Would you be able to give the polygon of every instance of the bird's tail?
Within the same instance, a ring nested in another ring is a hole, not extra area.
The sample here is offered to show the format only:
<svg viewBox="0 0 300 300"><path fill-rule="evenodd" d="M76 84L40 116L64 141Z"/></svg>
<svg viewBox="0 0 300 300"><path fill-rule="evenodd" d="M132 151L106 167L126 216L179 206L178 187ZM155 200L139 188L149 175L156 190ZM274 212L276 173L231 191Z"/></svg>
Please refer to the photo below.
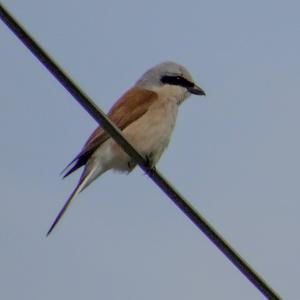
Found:
<svg viewBox="0 0 300 300"><path fill-rule="evenodd" d="M90 180L96 169L95 167L91 169L86 176L84 176L85 170L83 174L83 175L80 179L76 187L69 197L65 204L64 205L55 219L47 233L47 236L52 232L54 228L63 216L70 205L73 199L91 182Z"/></svg>

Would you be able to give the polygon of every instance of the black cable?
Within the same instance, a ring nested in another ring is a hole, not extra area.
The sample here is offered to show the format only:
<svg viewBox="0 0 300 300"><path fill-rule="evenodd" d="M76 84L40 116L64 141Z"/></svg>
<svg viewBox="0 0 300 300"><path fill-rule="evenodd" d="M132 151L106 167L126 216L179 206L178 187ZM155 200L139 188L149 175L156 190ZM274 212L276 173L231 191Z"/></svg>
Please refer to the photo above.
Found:
<svg viewBox="0 0 300 300"><path fill-rule="evenodd" d="M101 109L97 107L95 103L78 87L71 80L46 52L42 49L18 23L0 3L0 16L2 20L15 34L23 43L36 57L53 75L73 96L79 103L112 137L124 150L124 151L134 159L147 174L160 188L188 217L222 252L248 279L267 299L280 300L279 296L225 240L187 200L156 170L149 167L146 161L123 136L121 132L107 117Z"/></svg>

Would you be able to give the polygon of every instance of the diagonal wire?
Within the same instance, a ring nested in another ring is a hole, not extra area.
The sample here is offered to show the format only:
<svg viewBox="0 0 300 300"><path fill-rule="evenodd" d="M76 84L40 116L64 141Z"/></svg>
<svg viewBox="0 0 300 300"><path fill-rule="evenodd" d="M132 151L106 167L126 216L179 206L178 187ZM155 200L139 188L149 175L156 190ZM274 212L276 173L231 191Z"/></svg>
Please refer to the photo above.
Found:
<svg viewBox="0 0 300 300"><path fill-rule="evenodd" d="M21 26L4 7L0 2L0 17L4 23L8 26L23 43L60 83L66 88L79 103L112 137L124 150L127 154L131 156L147 174L160 188L182 211L219 249L244 275L267 299L280 300L280 297L264 280L230 245L212 226L157 170L149 167L146 161L123 136L120 130L111 122L100 108L78 87L54 61L33 39Z"/></svg>

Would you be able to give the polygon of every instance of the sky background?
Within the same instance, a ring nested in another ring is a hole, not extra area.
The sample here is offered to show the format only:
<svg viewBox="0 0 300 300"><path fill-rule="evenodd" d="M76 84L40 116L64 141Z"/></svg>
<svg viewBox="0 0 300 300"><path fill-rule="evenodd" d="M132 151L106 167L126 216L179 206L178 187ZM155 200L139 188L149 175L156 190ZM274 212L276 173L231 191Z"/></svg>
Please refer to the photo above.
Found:
<svg viewBox="0 0 300 300"><path fill-rule="evenodd" d="M300 119L300 34L299 1L254 0L250 1L67 1L7 0L2 2L97 104L105 111L150 67L165 60L173 60L186 66L199 84L207 93L207 97L192 97L182 105L171 144L157 167L261 275L286 299L298 299L300 271L299 199L300 147L299 133ZM172 299L260 299L264 298L219 251L138 168L130 176L108 173L99 179L78 197L64 219L49 238L45 236L51 223L77 182L79 173L62 181L58 174L78 152L96 124L90 117L1 22L0 27L0 104L0 165L0 298L8 300L93 299L159 300Z"/></svg>

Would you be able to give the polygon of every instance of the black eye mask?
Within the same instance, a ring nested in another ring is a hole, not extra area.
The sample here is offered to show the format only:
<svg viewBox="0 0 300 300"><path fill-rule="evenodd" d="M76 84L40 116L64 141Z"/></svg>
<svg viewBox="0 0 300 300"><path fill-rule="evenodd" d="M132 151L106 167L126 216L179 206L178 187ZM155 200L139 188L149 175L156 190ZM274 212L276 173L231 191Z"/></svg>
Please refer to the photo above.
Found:
<svg viewBox="0 0 300 300"><path fill-rule="evenodd" d="M181 86L186 88L190 88L194 87L194 83L191 82L181 76L169 76L165 75L167 76L162 76L161 81L161 82L165 84L176 85Z"/></svg>

